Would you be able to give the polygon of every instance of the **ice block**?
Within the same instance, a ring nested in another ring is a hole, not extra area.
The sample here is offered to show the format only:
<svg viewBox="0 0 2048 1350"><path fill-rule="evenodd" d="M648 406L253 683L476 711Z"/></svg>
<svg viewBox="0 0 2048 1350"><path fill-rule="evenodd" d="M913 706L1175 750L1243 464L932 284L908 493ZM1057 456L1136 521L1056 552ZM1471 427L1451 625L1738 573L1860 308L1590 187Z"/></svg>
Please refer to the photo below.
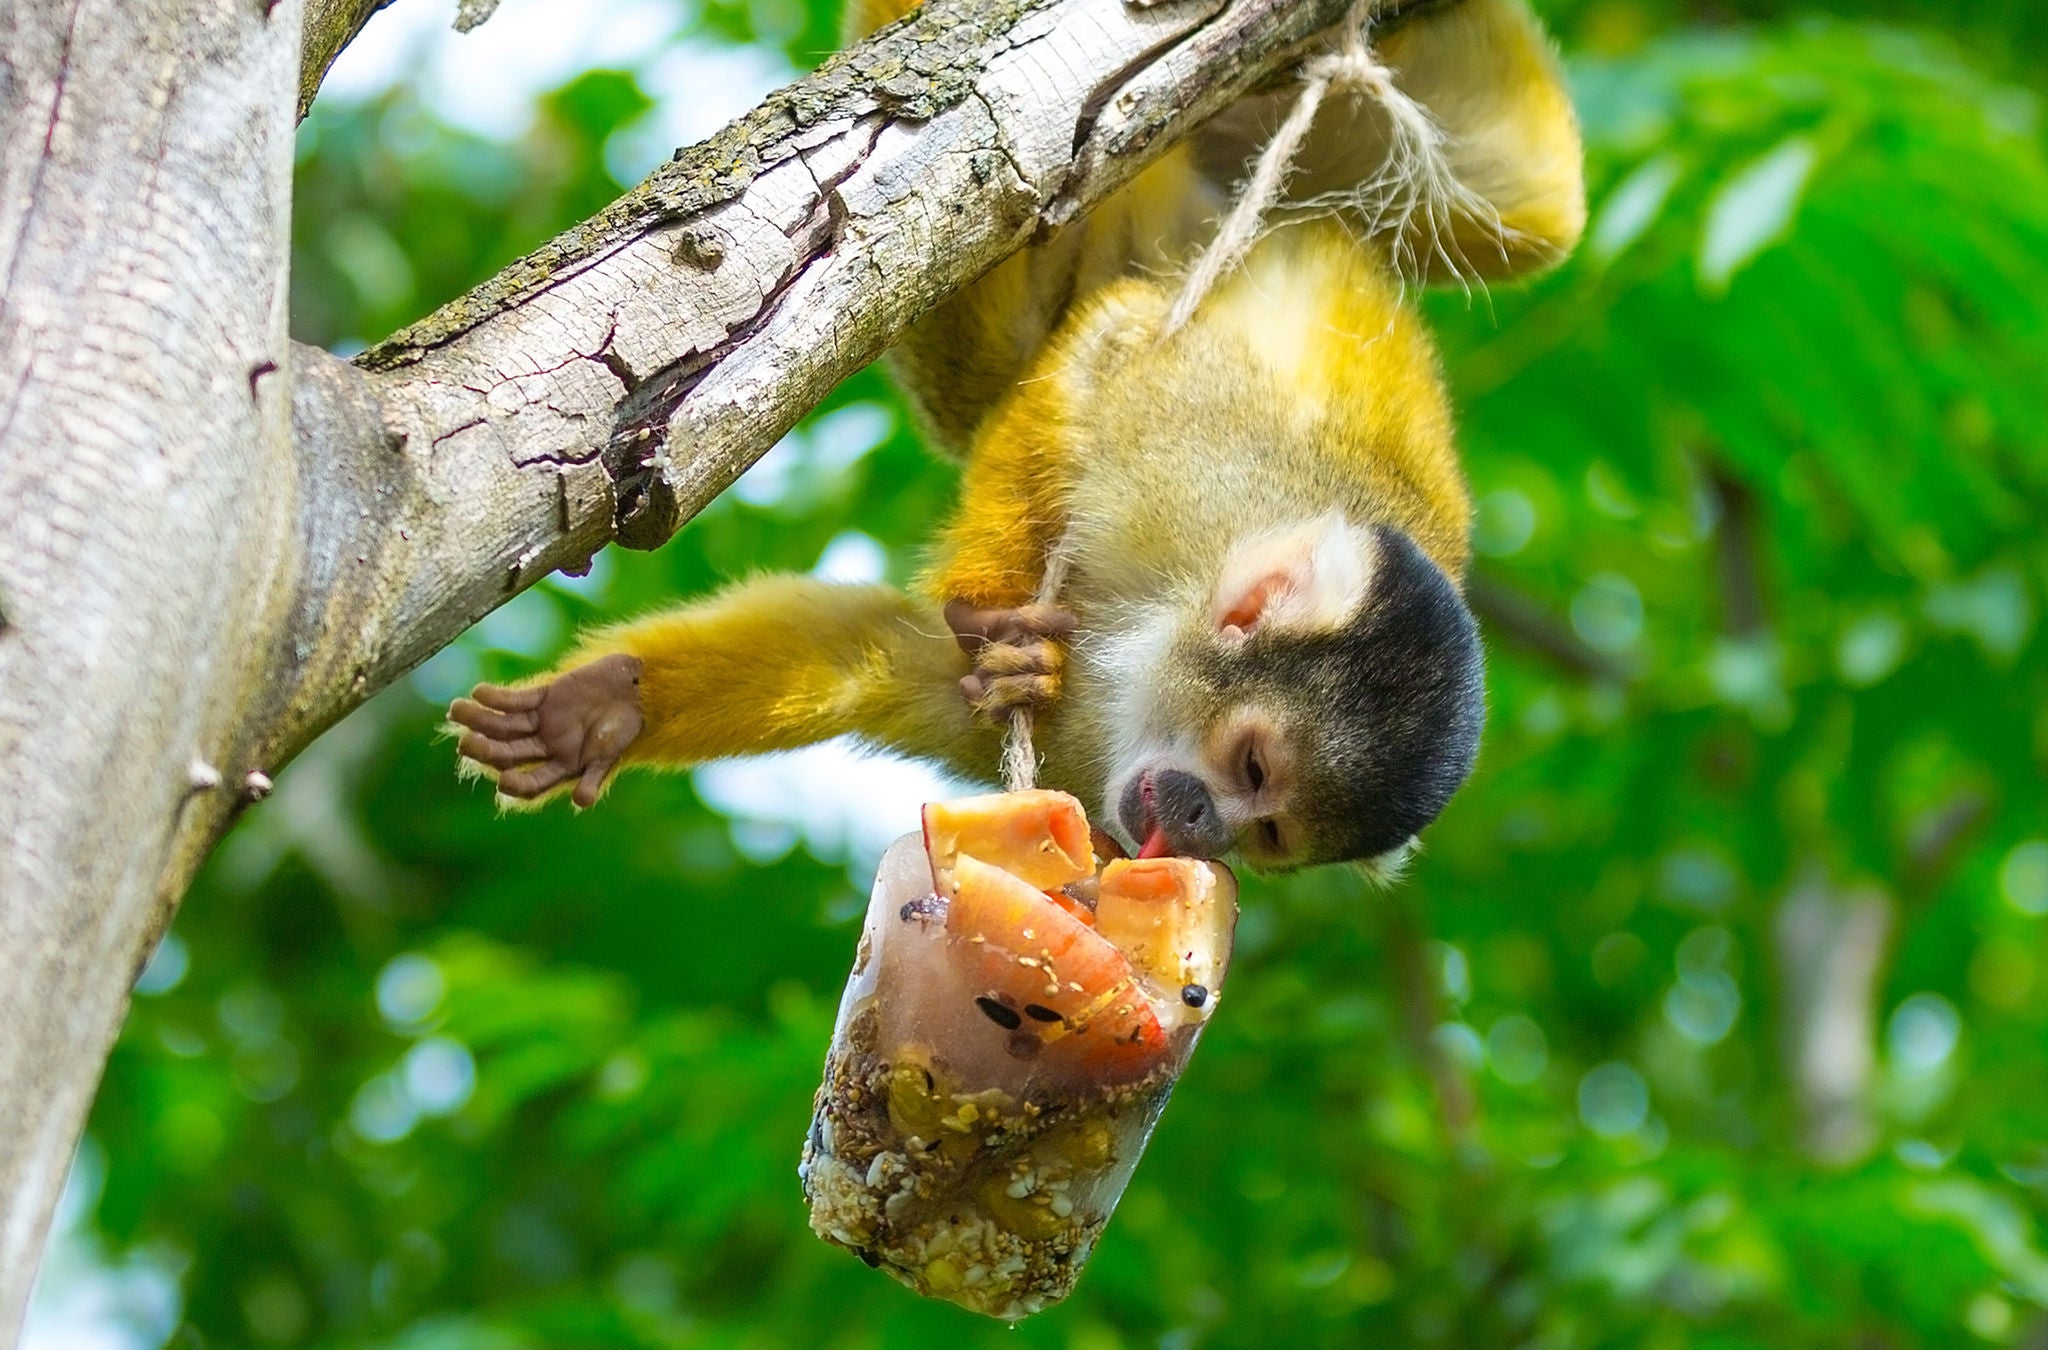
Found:
<svg viewBox="0 0 2048 1350"><path fill-rule="evenodd" d="M1155 1123L1223 989L1236 913L1234 877L1221 864L1191 859L1112 860L1099 872L1084 811L1067 795L1035 790L927 807L923 832L899 839L882 859L839 1014L800 1169L815 1231L926 1294L1005 1320L1024 1318L1068 1294L1124 1189Z"/></svg>

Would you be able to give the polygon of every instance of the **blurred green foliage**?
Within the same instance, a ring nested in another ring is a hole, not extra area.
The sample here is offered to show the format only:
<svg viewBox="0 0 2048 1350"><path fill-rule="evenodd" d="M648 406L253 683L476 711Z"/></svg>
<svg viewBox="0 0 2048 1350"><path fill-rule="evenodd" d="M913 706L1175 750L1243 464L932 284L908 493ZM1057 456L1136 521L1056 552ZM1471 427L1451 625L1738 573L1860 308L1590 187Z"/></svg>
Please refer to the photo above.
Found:
<svg viewBox="0 0 2048 1350"><path fill-rule="evenodd" d="M1522 618L1493 631L1490 732L1481 770L1392 894L1336 871L1250 884L1233 990L1075 1299L1012 1332L919 1300L808 1234L793 1169L863 897L841 858L707 807L689 776L628 780L595 812L497 818L433 732L449 691L544 664L576 625L640 611L754 568L807 568L849 530L879 541L899 578L952 493L951 470L922 453L879 374L857 376L819 415L890 408L892 430L864 455L785 446L781 489L726 497L659 555L610 555L590 579L541 585L321 741L219 851L144 982L90 1127L98 1233L180 1271L184 1315L171 1344L442 1347L1330 1345L1788 1347L2048 1344L2048 790L2048 428L2048 148L2023 52L2042 50L2039 7L1885 0L1885 27L1748 0L1704 14L1676 0L1553 5L1591 140L1594 228L1575 262L1530 290L1432 297L1480 503L1478 584ZM631 74L590 71L550 96L514 144L453 133L406 94L315 110L299 166L293 321L304 338L348 347L407 322L615 195L602 147L650 106ZM1793 944L1786 915L1801 902L1837 917L1865 903L1889 930L1871 996L1847 1008L1877 1049L1829 1143L1784 1049L1840 943ZM678 40L773 43L804 64L831 44L829 7L714 2Z"/></svg>

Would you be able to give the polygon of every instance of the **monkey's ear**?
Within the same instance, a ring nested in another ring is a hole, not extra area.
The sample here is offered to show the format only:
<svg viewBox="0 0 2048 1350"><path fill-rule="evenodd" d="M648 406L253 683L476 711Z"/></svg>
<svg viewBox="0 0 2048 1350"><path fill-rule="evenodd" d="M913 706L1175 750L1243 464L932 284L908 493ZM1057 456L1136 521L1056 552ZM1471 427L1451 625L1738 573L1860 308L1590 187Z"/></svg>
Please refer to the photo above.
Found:
<svg viewBox="0 0 2048 1350"><path fill-rule="evenodd" d="M1212 601L1212 618L1217 631L1226 641L1237 642L1263 627L1315 632L1340 627L1357 610L1370 585L1374 561L1374 543L1370 531L1350 525L1340 513L1331 512L1304 522L1241 538L1232 547L1221 568Z"/></svg>

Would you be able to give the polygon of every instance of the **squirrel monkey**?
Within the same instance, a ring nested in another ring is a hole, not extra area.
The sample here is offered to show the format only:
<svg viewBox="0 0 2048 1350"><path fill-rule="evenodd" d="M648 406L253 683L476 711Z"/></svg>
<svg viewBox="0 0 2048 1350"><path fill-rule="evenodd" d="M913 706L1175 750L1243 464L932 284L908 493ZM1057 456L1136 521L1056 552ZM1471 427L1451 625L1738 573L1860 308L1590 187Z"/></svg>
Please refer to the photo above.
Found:
<svg viewBox="0 0 2048 1350"><path fill-rule="evenodd" d="M1008 260L919 322L894 353L895 370L937 441L966 453L961 499L915 592L778 574L736 584L708 599L590 635L553 675L520 689L484 685L452 707L467 767L495 775L502 797L530 801L565 790L587 808L621 765L680 765L799 746L845 734L980 778L995 771L1008 710L1033 707L1045 781L1077 792L1146 852L1217 856L1235 848L1255 868L1398 858L1471 770L1484 714L1480 641L1461 594L1471 513L1433 343L1402 298L1403 275L1515 277L1554 263L1574 244L1585 220L1578 129L1549 45L1519 0L1452 0L1373 35L1397 86L1438 122L1464 205L1389 221L1328 205L1329 195L1399 174L1385 111L1371 99L1330 97L1302 149L1277 224L1172 336L1160 337L1183 268L1207 241L1250 152L1285 109L1285 95L1246 99L1072 227ZM861 33L906 12L915 0L857 0L848 26ZM1032 603L1054 547L1068 565L1056 607Z"/></svg>

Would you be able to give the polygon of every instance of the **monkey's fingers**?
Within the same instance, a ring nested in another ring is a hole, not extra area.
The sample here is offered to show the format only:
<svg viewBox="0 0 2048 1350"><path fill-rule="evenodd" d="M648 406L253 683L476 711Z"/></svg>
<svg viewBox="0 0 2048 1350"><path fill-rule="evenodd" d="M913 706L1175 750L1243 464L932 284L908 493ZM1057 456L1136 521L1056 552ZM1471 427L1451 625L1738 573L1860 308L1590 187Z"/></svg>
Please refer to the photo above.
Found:
<svg viewBox="0 0 2048 1350"><path fill-rule="evenodd" d="M538 709L546 696L549 686L545 684L514 688L481 683L472 690L471 699L491 709L505 713L524 713Z"/></svg>
<svg viewBox="0 0 2048 1350"><path fill-rule="evenodd" d="M1063 639L1072 635L1078 625L1074 615L1058 606L1034 603L1009 611L1008 616L1011 632L1008 636L1010 640L1026 637Z"/></svg>
<svg viewBox="0 0 2048 1350"><path fill-rule="evenodd" d="M1015 675L1050 674L1057 672L1062 664L1060 650L1050 642L1030 643L993 643L984 647L976 656L974 671L984 677L997 678Z"/></svg>
<svg viewBox="0 0 2048 1350"><path fill-rule="evenodd" d="M521 800L532 800L555 788L576 774L576 769L557 760L551 760L531 768L500 774L497 785L499 794Z"/></svg>
<svg viewBox="0 0 2048 1350"><path fill-rule="evenodd" d="M1064 639L1075 631L1076 621L1070 613L1055 606L1034 604L1011 608L978 608L965 601L953 601L944 608L946 621L962 648L972 655L988 644L1021 642L1032 639Z"/></svg>
<svg viewBox="0 0 2048 1350"><path fill-rule="evenodd" d="M979 697L969 694L969 701L977 713L999 721L1018 709L1040 709L1056 701L1059 693L1059 679L1054 675L1034 674L1007 676L981 681L972 676L962 681L963 693L967 693L967 681L975 680L980 690Z"/></svg>
<svg viewBox="0 0 2048 1350"><path fill-rule="evenodd" d="M571 798L578 808L589 808L599 800L609 779L618 768L627 749L636 740L644 726L644 718L636 706L614 706L599 715L588 727L581 744L582 773Z"/></svg>
<svg viewBox="0 0 2048 1350"><path fill-rule="evenodd" d="M449 706L450 719L473 732L497 739L509 739L532 734L539 729L539 715L537 711L507 713L495 710L471 698L458 698ZM479 686L480 691L490 686Z"/></svg>
<svg viewBox="0 0 2048 1350"><path fill-rule="evenodd" d="M471 731L458 744L458 754L496 769L512 769L550 759L550 749L537 736L506 740Z"/></svg>
<svg viewBox="0 0 2048 1350"><path fill-rule="evenodd" d="M579 808L588 808L594 805L602 795L606 783L618 761L613 760L592 764L583 772L572 795L572 801Z"/></svg>

